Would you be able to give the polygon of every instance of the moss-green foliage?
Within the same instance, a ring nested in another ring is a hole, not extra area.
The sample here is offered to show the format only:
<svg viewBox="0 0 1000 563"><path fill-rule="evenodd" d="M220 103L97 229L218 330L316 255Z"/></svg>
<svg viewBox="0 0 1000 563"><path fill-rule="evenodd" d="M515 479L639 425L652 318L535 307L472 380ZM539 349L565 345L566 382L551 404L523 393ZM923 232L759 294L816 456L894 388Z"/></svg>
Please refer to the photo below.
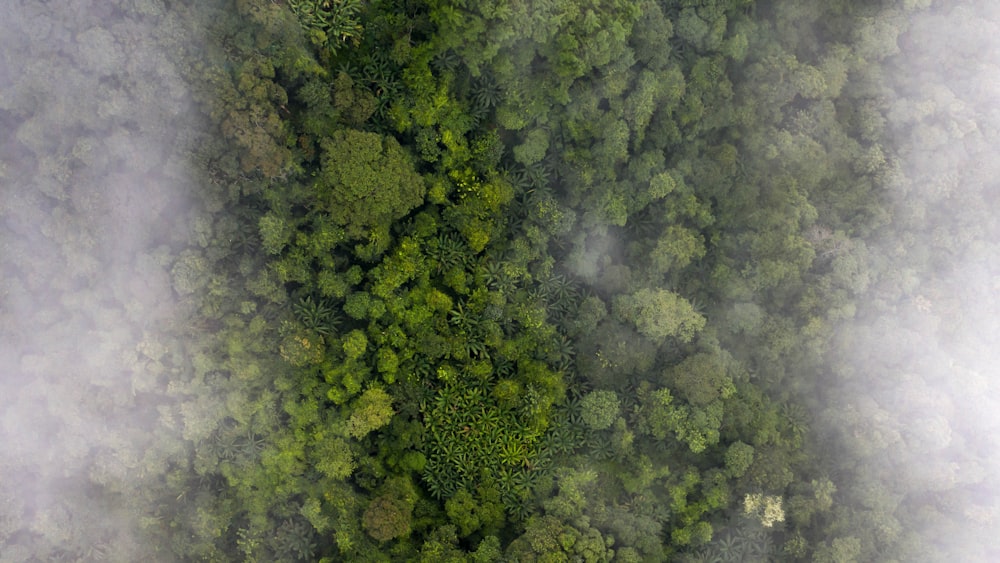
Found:
<svg viewBox="0 0 1000 563"><path fill-rule="evenodd" d="M347 422L348 434L355 438L361 438L373 431L388 425L394 413L392 406L392 398L384 389L377 387L372 387L364 392L353 404L350 417Z"/></svg>
<svg viewBox="0 0 1000 563"><path fill-rule="evenodd" d="M690 342L705 325L705 319L693 309L690 303L678 295L663 289L644 289L629 295L618 295L613 302L613 313L620 321L633 323L642 334L656 341L661 341L668 337L674 337L683 342Z"/></svg>
<svg viewBox="0 0 1000 563"><path fill-rule="evenodd" d="M349 236L360 237L376 227L397 220L422 202L425 190L423 179L417 174L403 149L393 137L383 137L379 134L350 130L340 130L319 142L321 163L314 204L326 213L334 223L344 226Z"/></svg>
<svg viewBox="0 0 1000 563"><path fill-rule="evenodd" d="M416 492L411 482L406 477L397 477L388 479L369 503L362 516L362 524L366 532L373 538L380 542L384 542L411 534L412 514L417 498Z"/></svg>
<svg viewBox="0 0 1000 563"><path fill-rule="evenodd" d="M621 404L615 392L608 390L600 390L586 394L580 402L580 416L585 424L594 430L603 430L609 428L619 415Z"/></svg>

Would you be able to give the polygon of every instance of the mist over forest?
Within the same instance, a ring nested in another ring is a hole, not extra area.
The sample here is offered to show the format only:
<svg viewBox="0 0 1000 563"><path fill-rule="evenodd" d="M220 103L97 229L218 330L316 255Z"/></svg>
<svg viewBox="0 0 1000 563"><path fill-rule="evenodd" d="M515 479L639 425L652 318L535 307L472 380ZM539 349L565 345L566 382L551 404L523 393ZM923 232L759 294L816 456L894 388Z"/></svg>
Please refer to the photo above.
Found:
<svg viewBox="0 0 1000 563"><path fill-rule="evenodd" d="M9 0L0 26L0 561L422 561L427 562L1000 561L1000 293L1000 157L1000 8L986 0L561 0L532 2L441 0Z"/></svg>

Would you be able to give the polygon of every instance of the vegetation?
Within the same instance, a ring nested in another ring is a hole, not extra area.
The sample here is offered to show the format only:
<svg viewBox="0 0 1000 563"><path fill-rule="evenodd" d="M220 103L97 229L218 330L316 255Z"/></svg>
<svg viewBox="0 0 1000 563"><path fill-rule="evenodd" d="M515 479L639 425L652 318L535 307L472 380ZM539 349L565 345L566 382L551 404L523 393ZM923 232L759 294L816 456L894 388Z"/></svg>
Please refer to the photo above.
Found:
<svg viewBox="0 0 1000 563"><path fill-rule="evenodd" d="M898 66L899 45L934 21L932 2L562 0L549 3L435 0L75 1L48 12L23 0L2 25L0 182L0 337L1 395L12 398L0 426L6 452L0 462L0 561L63 560L162 561L857 561L998 559L1000 550L989 530L996 508L967 502L990 483L990 439L946 420L956 396L985 414L993 404L965 388L939 399L931 387L956 365L989 391L988 369L968 348L942 346L930 367L916 360L920 337L890 341L907 324L935 326L945 341L985 350L991 345L950 316L964 297L948 294L949 256L992 257L996 238L991 178L936 177L890 140L904 131L972 148L978 114L942 125L946 95ZM942 461L960 437L971 444L958 469ZM959 528L968 545L958 559L940 540ZM934 207L963 217L958 225L926 225ZM902 417L926 407L913 426ZM926 228L934 243L914 246Z"/></svg>

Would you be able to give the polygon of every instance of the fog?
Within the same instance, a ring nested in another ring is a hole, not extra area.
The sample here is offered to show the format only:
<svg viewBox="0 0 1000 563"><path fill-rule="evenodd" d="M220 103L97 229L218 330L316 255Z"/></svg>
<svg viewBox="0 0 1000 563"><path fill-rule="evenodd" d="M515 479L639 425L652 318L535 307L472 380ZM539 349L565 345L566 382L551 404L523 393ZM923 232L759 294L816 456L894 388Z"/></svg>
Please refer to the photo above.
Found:
<svg viewBox="0 0 1000 563"><path fill-rule="evenodd" d="M890 148L896 156L883 186L893 221L870 243L871 269L878 279L858 306L857 318L841 326L829 368L833 382L818 417L819 432L838 446L833 455L861 460L853 470L841 475L841 493L856 505L875 507L865 518L876 543L900 540L912 546L914 559L941 561L995 561L1000 555L995 537L1000 516L1000 346L1000 249L997 245L997 174L1000 170L1000 9L991 2L943 2L909 21L908 31L898 37L899 52L886 60L881 96ZM878 514L878 506L896 506L894 514Z"/></svg>
<svg viewBox="0 0 1000 563"><path fill-rule="evenodd" d="M145 470L161 467L182 450L145 394L162 385L160 359L171 350L165 329L184 321L171 286L171 248L185 244L190 236L182 213L190 207L189 194L194 181L186 163L193 111L181 73L166 52L182 41L195 42L194 35L175 34L177 21L163 12L162 3L44 2L5 2L0 29L0 444L0 561L51 560L155 560L136 528L144 515Z"/></svg>

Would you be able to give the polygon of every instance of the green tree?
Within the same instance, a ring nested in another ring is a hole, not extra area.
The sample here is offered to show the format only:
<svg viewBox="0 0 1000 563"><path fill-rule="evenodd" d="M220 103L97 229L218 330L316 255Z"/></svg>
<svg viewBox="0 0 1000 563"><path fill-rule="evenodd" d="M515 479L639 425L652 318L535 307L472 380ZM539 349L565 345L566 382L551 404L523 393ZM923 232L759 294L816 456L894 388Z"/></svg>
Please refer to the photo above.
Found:
<svg viewBox="0 0 1000 563"><path fill-rule="evenodd" d="M381 542L385 542L395 538L407 536L411 532L412 508L404 500L387 495L383 495L373 499L362 515L362 521L365 531L372 537Z"/></svg>
<svg viewBox="0 0 1000 563"><path fill-rule="evenodd" d="M385 542L395 538L401 538L409 535L412 529L414 509L417 503L419 496L411 480L406 476L396 476L388 478L377 490L376 494L370 502L362 515L362 526L369 535L380 542Z"/></svg>
<svg viewBox="0 0 1000 563"><path fill-rule="evenodd" d="M314 464L317 470L327 477L338 480L347 479L353 472L356 466L356 461L347 441L331 433L321 433L316 437L315 458Z"/></svg>
<svg viewBox="0 0 1000 563"><path fill-rule="evenodd" d="M705 406L720 398L725 399L733 395L736 390L728 371L727 363L720 353L712 353L700 352L687 357L682 362L666 371L663 378L676 390L679 396L685 399L693 405L701 407Z"/></svg>
<svg viewBox="0 0 1000 563"><path fill-rule="evenodd" d="M422 202L426 191L423 179L415 170L411 157L394 138L355 130L340 130L321 140L321 170L316 187L318 202L334 221L343 226L351 238L367 238L372 230L402 217Z"/></svg>
<svg viewBox="0 0 1000 563"><path fill-rule="evenodd" d="M818 563L851 563L859 561L862 554L861 542L858 538L851 536L834 538L829 544L825 541L820 544L814 554L814 560Z"/></svg>
<svg viewBox="0 0 1000 563"><path fill-rule="evenodd" d="M584 423L594 430L603 430L609 428L620 414L621 402L615 392L608 390L599 390L586 394L580 402L580 412Z"/></svg>
<svg viewBox="0 0 1000 563"><path fill-rule="evenodd" d="M357 360L363 356L367 351L369 342L363 331L356 329L348 333L344 339L342 345L343 350L348 360Z"/></svg>
<svg viewBox="0 0 1000 563"><path fill-rule="evenodd" d="M660 343L668 337L674 337L683 342L689 342L705 325L706 319L694 309L692 304L676 293L660 288L645 288L626 295L617 295L612 302L612 312L619 321L632 323L643 334Z"/></svg>
<svg viewBox="0 0 1000 563"><path fill-rule="evenodd" d="M524 534L511 542L505 554L509 560L532 562L564 562L579 560L588 563L609 562L614 552L609 548L605 539L597 529L587 526L578 528L564 522L554 516L546 515L542 516L534 515L526 522Z"/></svg>
<svg viewBox="0 0 1000 563"><path fill-rule="evenodd" d="M754 455L754 447L739 441L730 445L727 449L725 455L725 467L730 476L737 478L742 477L753 463Z"/></svg>
<svg viewBox="0 0 1000 563"><path fill-rule="evenodd" d="M373 431L387 426L395 413L392 406L393 399L382 387L372 387L367 390L353 403L351 414L347 422L349 436L360 439Z"/></svg>
<svg viewBox="0 0 1000 563"><path fill-rule="evenodd" d="M444 525L436 528L430 533L420 548L418 562L423 563L466 563L468 559L466 552L459 547L459 539L454 525Z"/></svg>
<svg viewBox="0 0 1000 563"><path fill-rule="evenodd" d="M459 537L466 537L479 530L488 533L497 531L504 522L504 507L499 501L499 494L496 490L479 487L479 494L475 496L466 489L462 489L446 501L445 506L446 512L451 522L457 526Z"/></svg>
<svg viewBox="0 0 1000 563"><path fill-rule="evenodd" d="M651 271L657 275L662 275L688 266L691 262L702 258L706 254L703 237L691 229L676 225L670 225L656 243L655 247L649 255L649 263Z"/></svg>
<svg viewBox="0 0 1000 563"><path fill-rule="evenodd" d="M643 405L643 411L640 421L640 429L661 440L671 434L687 445L692 452L697 453L704 451L707 447L718 443L720 436L719 430L722 424L723 405L720 400L703 407L696 407L686 404L677 404L668 389L661 389L653 391L643 389L640 395L640 400Z"/></svg>

